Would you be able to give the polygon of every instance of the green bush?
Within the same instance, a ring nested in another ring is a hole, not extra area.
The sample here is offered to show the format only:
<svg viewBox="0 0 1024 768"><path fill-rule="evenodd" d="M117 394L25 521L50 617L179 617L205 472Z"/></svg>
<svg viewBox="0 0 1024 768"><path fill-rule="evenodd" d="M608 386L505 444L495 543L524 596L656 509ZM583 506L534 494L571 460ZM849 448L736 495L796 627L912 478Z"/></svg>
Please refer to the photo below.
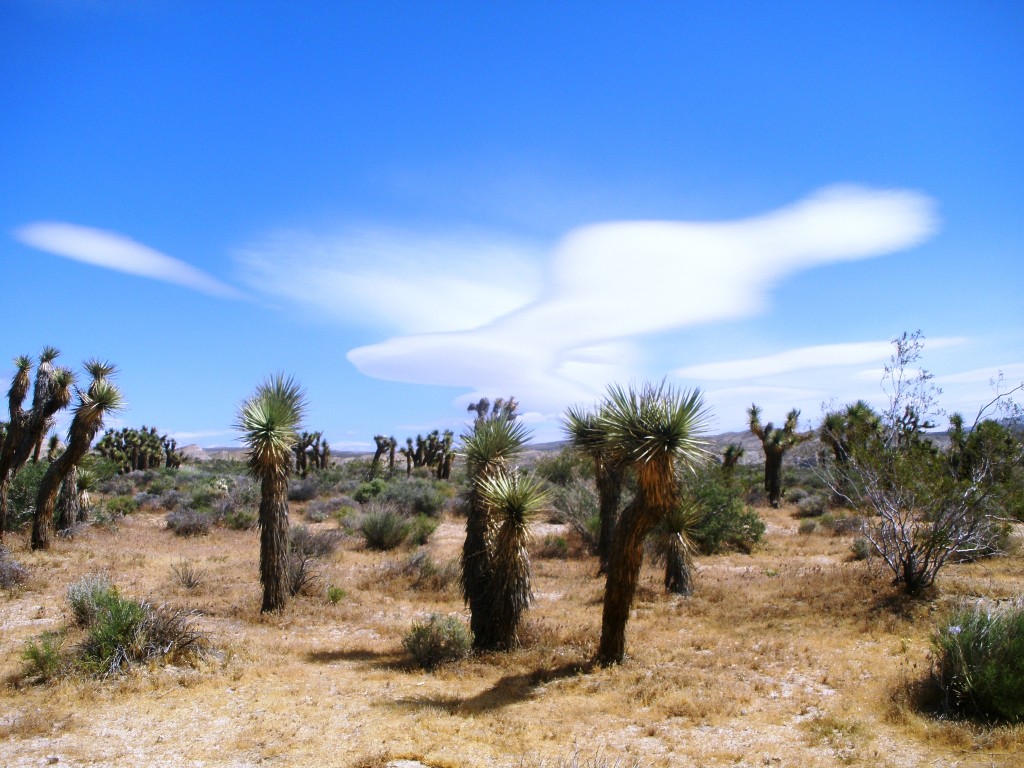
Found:
<svg viewBox="0 0 1024 768"><path fill-rule="evenodd" d="M104 674L121 671L133 660L142 658L145 641L144 624L147 609L140 603L123 597L115 590L111 590L99 600L97 613L88 628L88 633L81 647L81 662L86 669L97 674Z"/></svg>
<svg viewBox="0 0 1024 768"><path fill-rule="evenodd" d="M227 527L234 530L250 530L256 527L258 522L258 512L247 508L241 507L230 510L223 518L223 524Z"/></svg>
<svg viewBox="0 0 1024 768"><path fill-rule="evenodd" d="M391 550L403 543L411 531L410 521L391 507L380 505L371 509L362 516L359 526L359 530L369 548L377 550Z"/></svg>
<svg viewBox="0 0 1024 768"><path fill-rule="evenodd" d="M976 605L958 607L933 635L933 679L942 693L942 700L947 713L993 721L1024 722L1024 599L1012 604L1000 607Z"/></svg>
<svg viewBox="0 0 1024 768"><path fill-rule="evenodd" d="M105 510L110 517L122 517L135 512L138 508L138 503L133 496L123 495L119 495L109 498L105 503Z"/></svg>
<svg viewBox="0 0 1024 768"><path fill-rule="evenodd" d="M353 496L358 503L365 503L381 495L387 487L387 482L381 478L375 478L369 481L359 484L355 490Z"/></svg>
<svg viewBox="0 0 1024 768"><path fill-rule="evenodd" d="M24 670L25 677L40 682L47 682L58 676L62 670L64 663L61 652L65 635L61 632L46 631L40 637L28 639L22 652L22 659L25 665Z"/></svg>
<svg viewBox="0 0 1024 768"><path fill-rule="evenodd" d="M415 623L403 641L403 645L421 667L428 670L432 670L441 664L465 658L470 654L472 647L472 634L457 616L442 616L433 613L425 623Z"/></svg>
<svg viewBox="0 0 1024 768"><path fill-rule="evenodd" d="M703 554L712 554L730 551L739 551L749 553L764 534L765 525L755 511L744 504L739 490L723 481L720 472L712 470L700 473L689 480L684 491L684 505L697 508L703 515L691 536Z"/></svg>
<svg viewBox="0 0 1024 768"><path fill-rule="evenodd" d="M410 521L407 539L412 545L419 546L425 545L438 526L437 520L425 514L419 514Z"/></svg>
<svg viewBox="0 0 1024 768"><path fill-rule="evenodd" d="M329 585L327 588L327 597L330 603L336 604L342 600L347 596L347 592L343 588L333 585Z"/></svg>
<svg viewBox="0 0 1024 768"><path fill-rule="evenodd" d="M797 502L797 516L805 518L822 516L825 513L827 505L826 499L822 496L815 494L810 495L806 495Z"/></svg>
<svg viewBox="0 0 1024 768"><path fill-rule="evenodd" d="M803 519L798 526L798 534L805 535L813 534L817 530L818 526L817 521L810 519Z"/></svg>
<svg viewBox="0 0 1024 768"><path fill-rule="evenodd" d="M593 461L589 458L569 449L563 449L556 452L546 453L537 460L533 467L533 473L555 485L564 486L578 478L588 480L593 478Z"/></svg>
<svg viewBox="0 0 1024 768"><path fill-rule="evenodd" d="M33 519L40 481L50 465L46 462L41 461L37 463L29 462L16 474L10 484L8 495L8 525L10 530L18 530Z"/></svg>
<svg viewBox="0 0 1024 768"><path fill-rule="evenodd" d="M306 478L294 478L289 481L287 492L287 499L290 501L311 501L319 494L320 486L316 477L308 477Z"/></svg>
<svg viewBox="0 0 1024 768"><path fill-rule="evenodd" d="M555 518L557 522L567 523L580 537L583 542L592 553L596 553L600 532L599 498L593 482L575 478L566 485L553 487L551 497L551 504L555 512Z"/></svg>
<svg viewBox="0 0 1024 768"><path fill-rule="evenodd" d="M857 536L851 544L851 554L853 559L858 561L868 559L875 554L875 549L873 544L864 536Z"/></svg>

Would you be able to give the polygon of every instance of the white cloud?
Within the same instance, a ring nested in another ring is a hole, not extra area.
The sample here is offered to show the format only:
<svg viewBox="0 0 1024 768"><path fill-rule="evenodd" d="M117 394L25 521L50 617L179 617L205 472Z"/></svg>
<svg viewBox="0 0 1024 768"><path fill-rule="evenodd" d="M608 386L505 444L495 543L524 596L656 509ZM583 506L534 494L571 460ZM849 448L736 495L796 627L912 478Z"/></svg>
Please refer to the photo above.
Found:
<svg viewBox="0 0 1024 768"><path fill-rule="evenodd" d="M428 333L477 328L536 299L541 287L538 255L531 246L469 233L417 237L403 233L366 229L324 239L297 232L280 232L235 253L249 287L350 324L367 325L403 333Z"/></svg>
<svg viewBox="0 0 1024 768"><path fill-rule="evenodd" d="M189 264L164 254L118 233L61 222L35 222L21 227L14 232L14 237L24 244L37 249L92 265L179 285L214 296L228 298L242 298L237 290Z"/></svg>
<svg viewBox="0 0 1024 768"><path fill-rule="evenodd" d="M570 232L552 253L544 296L481 327L467 327L449 332L399 336L349 351L348 358L363 373L388 380L473 387L490 395L511 391L531 407L554 412L570 402L590 400L602 394L608 382L644 376L642 340L646 335L759 314L770 304L770 288L787 274L823 264L878 256L924 242L938 227L930 199L915 192L833 187L795 204L755 218L723 223L619 222L590 225ZM796 359L775 364L794 365Z"/></svg>

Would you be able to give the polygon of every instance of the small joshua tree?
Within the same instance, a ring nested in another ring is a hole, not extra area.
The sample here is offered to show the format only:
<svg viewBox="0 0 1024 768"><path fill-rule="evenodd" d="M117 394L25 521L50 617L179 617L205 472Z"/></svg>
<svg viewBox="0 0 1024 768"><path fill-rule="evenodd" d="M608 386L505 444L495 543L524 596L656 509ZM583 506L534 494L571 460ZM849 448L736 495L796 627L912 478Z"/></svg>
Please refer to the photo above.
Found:
<svg viewBox="0 0 1024 768"><path fill-rule="evenodd" d="M797 408L790 411L782 428L778 430L771 421L762 426L760 418L762 410L756 405L751 405L748 412L750 431L760 439L765 453L764 486L771 507L779 507L782 495L782 468L784 455L792 447L811 438L813 433L800 434L796 432L800 412Z"/></svg>
<svg viewBox="0 0 1024 768"><path fill-rule="evenodd" d="M306 407L305 397L300 387L292 378L277 374L259 385L253 395L242 404L236 424L247 447L247 460L250 474L261 481L261 499L259 511L259 523L261 534L260 565L260 580L263 587L262 612L279 611L284 608L290 592L289 577L289 543L287 493L287 477L298 432Z"/></svg>

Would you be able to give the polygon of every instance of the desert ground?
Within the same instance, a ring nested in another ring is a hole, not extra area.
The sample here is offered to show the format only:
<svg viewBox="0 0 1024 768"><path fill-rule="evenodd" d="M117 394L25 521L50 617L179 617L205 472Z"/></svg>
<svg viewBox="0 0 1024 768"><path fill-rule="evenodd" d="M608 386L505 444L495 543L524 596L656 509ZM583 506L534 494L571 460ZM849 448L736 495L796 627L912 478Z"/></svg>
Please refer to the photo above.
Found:
<svg viewBox="0 0 1024 768"><path fill-rule="evenodd" d="M26 585L0 593L0 764L14 768L33 766L379 766L411 759L429 766L899 766L1015 766L1024 762L1024 728L951 722L916 708L914 690L929 672L929 636L937 620L958 599L982 596L1007 600L1024 592L1024 557L1019 554L944 569L935 595L913 603L897 596L880 567L850 558L851 536L799 532L793 506L758 509L769 526L763 544L752 553L698 558L693 596L667 596L658 565L646 562L627 635L627 663L606 669L591 666L599 636L603 585L594 560L569 538L568 553L545 545L560 528L543 525L534 540L534 597L519 651L478 656L425 673L414 664L401 643L412 623L434 613L468 615L452 575L464 533L464 520L448 514L425 547L441 576L418 579L411 548L375 553L351 536L319 567L319 581L280 615L260 615L258 532L214 528L207 536L179 537L166 528L164 511L140 511L108 526L93 525L47 552L33 553L22 536L8 536L10 554L30 571ZM210 636L213 648L194 665L135 667L126 675L104 678L73 675L40 685L24 678L25 640L69 624L65 590L83 574L106 573L124 594L194 611L193 621ZM188 562L203 578L198 588L184 588L172 569ZM292 504L292 523L303 521L303 504ZM336 603L327 598L328 585L345 591Z"/></svg>

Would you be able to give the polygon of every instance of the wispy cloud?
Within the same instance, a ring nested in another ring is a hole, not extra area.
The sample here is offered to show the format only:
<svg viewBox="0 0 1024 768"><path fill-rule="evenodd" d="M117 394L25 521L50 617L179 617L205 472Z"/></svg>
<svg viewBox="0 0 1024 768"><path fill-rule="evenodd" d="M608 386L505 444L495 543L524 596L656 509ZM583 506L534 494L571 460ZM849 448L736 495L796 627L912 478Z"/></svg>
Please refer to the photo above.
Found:
<svg viewBox="0 0 1024 768"><path fill-rule="evenodd" d="M406 382L469 386L490 394L510 391L543 410L556 410L573 400L587 400L603 393L606 382L644 375L644 336L760 314L769 306L772 286L788 274L825 264L874 257L920 244L938 228L931 199L912 191L833 187L787 207L756 217L732 222L698 223L656 221L603 223L571 231L551 254L543 297L484 326L449 332L400 336L349 351L348 358L361 372L380 378ZM800 362L795 358L774 363L782 367Z"/></svg>
<svg viewBox="0 0 1024 768"><path fill-rule="evenodd" d="M470 233L420 235L367 228L324 238L298 232L280 232L235 252L244 280L255 291L285 299L305 309L351 325L361 325L403 333L439 332L475 328L527 304L538 296L541 288L540 255L531 245Z"/></svg>
<svg viewBox="0 0 1024 768"><path fill-rule="evenodd" d="M164 254L119 233L62 222L36 222L19 227L13 234L16 239L26 245L46 252L92 265L178 285L217 297L237 299L243 297L239 291L204 272L180 260Z"/></svg>

